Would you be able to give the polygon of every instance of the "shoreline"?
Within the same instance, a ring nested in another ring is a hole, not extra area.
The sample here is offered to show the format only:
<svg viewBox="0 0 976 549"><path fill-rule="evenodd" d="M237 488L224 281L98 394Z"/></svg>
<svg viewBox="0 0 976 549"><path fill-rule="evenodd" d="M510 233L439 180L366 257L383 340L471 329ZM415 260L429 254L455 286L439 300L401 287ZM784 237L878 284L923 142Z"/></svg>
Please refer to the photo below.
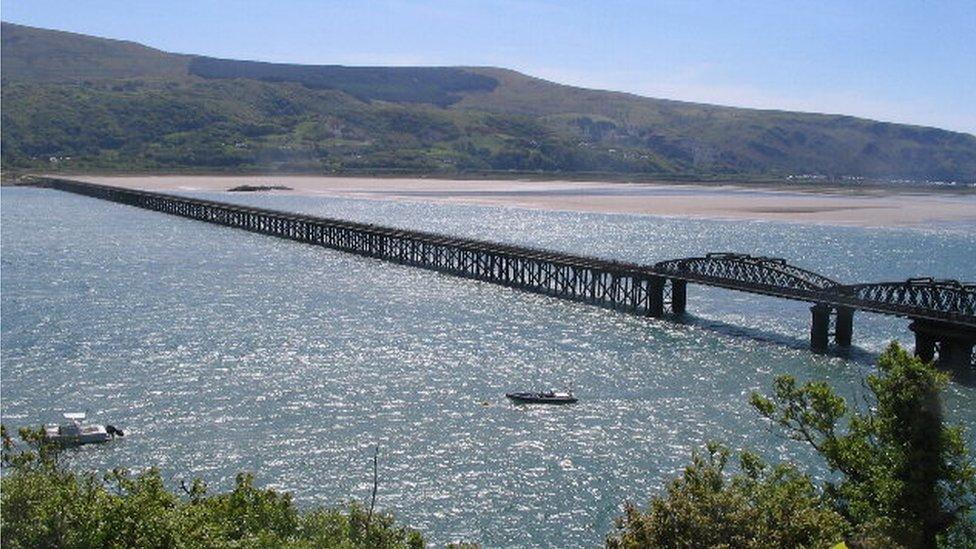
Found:
<svg viewBox="0 0 976 549"><path fill-rule="evenodd" d="M226 192L237 186L286 186L288 190L258 191L287 195L513 207L537 210L646 215L686 218L785 222L842 226L904 228L942 228L947 225L976 226L976 193L952 192L914 188L879 189L799 188L787 184L754 186L735 183L634 183L548 180L446 179L399 177L349 177L284 175L252 176L213 175L207 176L154 175L150 176L76 175L70 179L137 189L167 192Z"/></svg>
<svg viewBox="0 0 976 549"><path fill-rule="evenodd" d="M270 172L262 171L167 170L157 171L72 170L54 172L7 170L0 174L0 186L17 186L22 178L45 177L70 179L97 178L218 178L249 179L288 178L355 179L447 181L459 183L498 182L547 183L593 183L623 185L668 185L701 188L732 186L750 189L771 190L783 189L813 193L956 194L976 194L976 181L947 183L912 181L889 181L874 179L848 180L769 176L698 176L674 174L640 174L609 172L535 172L501 171L442 173L438 172L370 171L342 171L329 173L293 171Z"/></svg>

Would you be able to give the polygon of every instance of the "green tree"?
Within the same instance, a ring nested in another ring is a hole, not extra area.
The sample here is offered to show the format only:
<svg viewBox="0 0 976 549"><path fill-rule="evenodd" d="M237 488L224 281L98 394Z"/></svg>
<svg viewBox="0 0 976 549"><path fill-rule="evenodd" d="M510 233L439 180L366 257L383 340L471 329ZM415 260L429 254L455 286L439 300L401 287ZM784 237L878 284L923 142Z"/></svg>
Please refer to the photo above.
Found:
<svg viewBox="0 0 976 549"><path fill-rule="evenodd" d="M0 527L5 548L61 547L68 548L114 547L153 548L245 547L422 549L426 543L418 532L397 525L389 514L368 514L360 505L302 510L295 506L289 494L256 487L252 475L238 474L234 489L227 493L208 495L206 485L199 479L184 487L185 497L169 492L157 470L151 469L135 475L124 469L115 469L102 477L92 474L75 474L60 462L60 449L45 440L42 432L25 429L20 431L21 445L16 444L2 425L2 462L7 471L0 483Z"/></svg>
<svg viewBox="0 0 976 549"><path fill-rule="evenodd" d="M899 547L914 548L976 546L976 468L965 443L962 427L945 425L941 399L949 377L893 344L879 357L877 372L866 377L867 396L865 410L853 408L824 381L800 383L790 375L777 378L772 396L753 395L750 402L759 413L784 429L790 438L809 444L825 461L835 478L818 486L792 464L764 465L754 454L742 453L739 472L730 476L725 471L730 453L720 446L710 445L706 454L696 453L681 478L672 481L664 495L653 498L646 512L629 505L607 545L614 548L672 547L828 547L843 539L852 547Z"/></svg>
<svg viewBox="0 0 976 549"><path fill-rule="evenodd" d="M653 499L646 513L631 505L627 506L624 516L617 520L617 533L609 538L607 546L614 549L631 549L657 547L729 547L754 548L777 547L818 547L831 546L843 538L848 529L848 523L833 510L809 477L790 465L768 466L752 453L744 453L739 456L740 472L728 478L725 471L731 454L725 447L712 442L705 453L696 452L682 476L668 485L666 496Z"/></svg>
<svg viewBox="0 0 976 549"><path fill-rule="evenodd" d="M840 481L826 483L826 488L836 507L863 536L887 536L906 547L931 547L972 542L973 510L976 499L976 469L966 447L962 427L945 425L941 396L948 382L948 376L913 356L894 343L879 357L877 373L867 376L866 384L872 396L867 410L854 410L824 382L810 382L800 385L791 375L777 378L773 396L752 395L752 404L762 415L783 427L791 438L808 443L823 457L831 470L840 474Z"/></svg>

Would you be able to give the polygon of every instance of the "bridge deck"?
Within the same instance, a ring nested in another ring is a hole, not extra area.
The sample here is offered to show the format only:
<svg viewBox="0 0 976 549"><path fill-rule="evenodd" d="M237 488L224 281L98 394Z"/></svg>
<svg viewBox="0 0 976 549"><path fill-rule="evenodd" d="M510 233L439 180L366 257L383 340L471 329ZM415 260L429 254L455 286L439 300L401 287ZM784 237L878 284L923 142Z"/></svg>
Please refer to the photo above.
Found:
<svg viewBox="0 0 976 549"><path fill-rule="evenodd" d="M644 265L487 241L225 203L184 196L120 188L62 179L46 178L36 180L38 185L203 221L319 245L348 252L441 271L536 292L615 307L650 316L660 316L677 284L692 283L854 310L932 321L967 330L976 330L976 285L917 278L903 283L844 286L821 275L792 266L779 259L730 254L711 254L703 258L689 258Z"/></svg>

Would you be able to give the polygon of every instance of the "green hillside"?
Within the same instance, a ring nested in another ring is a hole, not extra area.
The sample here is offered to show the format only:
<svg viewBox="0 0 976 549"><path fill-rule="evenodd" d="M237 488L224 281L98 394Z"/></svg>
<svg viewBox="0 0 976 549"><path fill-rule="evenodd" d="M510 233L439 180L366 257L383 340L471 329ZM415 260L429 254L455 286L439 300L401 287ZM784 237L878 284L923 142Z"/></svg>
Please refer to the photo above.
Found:
<svg viewBox="0 0 976 549"><path fill-rule="evenodd" d="M97 38L71 33L3 23L0 33L3 79L27 81L73 81L100 78L179 77L186 74L191 57L167 53L132 42Z"/></svg>
<svg viewBox="0 0 976 549"><path fill-rule="evenodd" d="M453 67L361 67L289 65L170 54L136 44L3 23L2 30L2 164L5 169L128 170L282 170L312 172L400 171L449 174L490 171L637 174L643 176L719 177L783 177L793 174L976 182L976 137L968 134L840 116L720 107L563 86L504 69Z"/></svg>
<svg viewBox="0 0 976 549"><path fill-rule="evenodd" d="M295 82L312 89L335 89L351 95L364 101L375 100L409 103L427 103L445 107L462 99L461 92L492 91L497 85L497 79L456 68L442 67L358 67L294 65L197 57L192 60L188 69L191 75L211 79L245 79L269 82Z"/></svg>

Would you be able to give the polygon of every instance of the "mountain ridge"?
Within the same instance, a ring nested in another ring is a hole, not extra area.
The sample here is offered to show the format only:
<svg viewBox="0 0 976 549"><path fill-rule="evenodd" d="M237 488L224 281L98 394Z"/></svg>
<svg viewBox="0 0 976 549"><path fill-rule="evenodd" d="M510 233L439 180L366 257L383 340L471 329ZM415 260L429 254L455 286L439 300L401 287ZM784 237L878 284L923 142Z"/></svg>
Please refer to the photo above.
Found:
<svg viewBox="0 0 976 549"><path fill-rule="evenodd" d="M2 23L3 166L8 169L67 168L79 170L118 169L154 170L176 168L243 170L266 168L319 173L380 170L428 173L499 171L550 173L600 172L646 176L717 177L813 177L976 181L976 136L923 126L874 121L851 116L722 106L563 85L499 67L358 67L243 61L165 52L141 44Z"/></svg>

